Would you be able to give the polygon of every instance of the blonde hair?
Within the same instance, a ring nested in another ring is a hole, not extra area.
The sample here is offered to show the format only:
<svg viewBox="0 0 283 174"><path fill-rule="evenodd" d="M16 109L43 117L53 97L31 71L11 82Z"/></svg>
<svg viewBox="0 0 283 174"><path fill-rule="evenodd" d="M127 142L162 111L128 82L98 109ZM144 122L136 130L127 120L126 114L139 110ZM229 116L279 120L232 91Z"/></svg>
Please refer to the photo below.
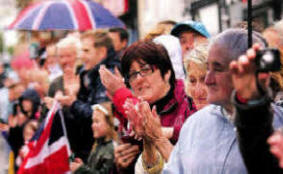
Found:
<svg viewBox="0 0 283 174"><path fill-rule="evenodd" d="M187 75L186 76L185 82L186 91L188 91L189 86L187 85L189 81L190 80L188 75L190 70L190 66L189 68L190 62L191 62L195 63L201 66L205 70L206 70L206 66L208 54L208 44L199 44L187 54L185 55L184 60L185 70Z"/></svg>
<svg viewBox="0 0 283 174"><path fill-rule="evenodd" d="M208 44L202 44L198 45L187 54L184 57L184 63L186 71L187 73L188 71L189 62L191 62L191 61L198 64L202 64L206 66L206 63L208 55Z"/></svg>
<svg viewBox="0 0 283 174"><path fill-rule="evenodd" d="M167 20L159 22L156 26L147 33L144 38L145 41L151 41L155 38L162 35L169 35L171 31L175 24L174 25L174 21Z"/></svg>
<svg viewBox="0 0 283 174"><path fill-rule="evenodd" d="M263 35L267 41L270 47L273 47L278 48L281 54L281 59L280 57L281 63L282 65L283 61L283 20L281 20L277 22L272 26L264 30ZM283 68L281 68L281 70L277 72L272 72L271 75L272 79L274 79L276 83L277 81L278 87L281 89L275 89L275 92L277 92L277 90L283 90ZM275 40L271 37L266 36L267 33L269 33L275 36L276 40L278 39L278 42L274 42Z"/></svg>
<svg viewBox="0 0 283 174"><path fill-rule="evenodd" d="M81 44L80 39L74 36L70 35L60 40L56 45L56 52L58 52L58 49L62 48L73 47L76 49L76 57L78 57L81 50L82 45Z"/></svg>

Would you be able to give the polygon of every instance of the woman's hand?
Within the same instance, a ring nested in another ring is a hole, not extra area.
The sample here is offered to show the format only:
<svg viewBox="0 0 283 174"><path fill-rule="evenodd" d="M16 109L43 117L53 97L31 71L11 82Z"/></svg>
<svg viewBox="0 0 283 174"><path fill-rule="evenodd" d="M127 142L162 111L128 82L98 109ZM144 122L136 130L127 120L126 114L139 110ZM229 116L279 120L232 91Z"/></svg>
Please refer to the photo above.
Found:
<svg viewBox="0 0 283 174"><path fill-rule="evenodd" d="M43 100L46 105L47 108L50 109L51 109L55 100L53 99L55 98L48 97L44 97L44 99Z"/></svg>
<svg viewBox="0 0 283 174"><path fill-rule="evenodd" d="M140 114L144 119L144 127L145 137L149 139L154 142L156 140L159 138L163 137L162 127L161 124L160 119L157 113L155 105L151 111L149 104L146 102L144 101L139 104L139 108Z"/></svg>
<svg viewBox="0 0 283 174"><path fill-rule="evenodd" d="M78 90L79 92L80 85L79 76L76 76L71 79L67 79L65 80L64 78L64 86L65 94L71 96L77 96Z"/></svg>
<svg viewBox="0 0 283 174"><path fill-rule="evenodd" d="M121 168L124 169L128 167L134 160L139 152L139 147L136 145L132 145L128 143L126 144L122 144L116 147L114 151L115 161L117 168Z"/></svg>
<svg viewBox="0 0 283 174"><path fill-rule="evenodd" d="M260 49L260 45L258 44L254 44L252 48L249 49L246 53L246 55L240 56L238 60L232 61L230 64L230 70L232 74L232 79L234 87L238 95L243 98L247 100L255 99L259 97L261 95L257 86L257 79L258 77L258 81L262 88L265 89L268 87L269 81L269 74L267 73L260 73L257 78L256 76L256 67L255 62L256 52Z"/></svg>
<svg viewBox="0 0 283 174"><path fill-rule="evenodd" d="M118 69L115 66L115 73L113 73L109 70L103 65L101 65L99 71L100 76L102 84L104 85L110 95L113 96L117 90L123 87L125 87L124 80Z"/></svg>
<svg viewBox="0 0 283 174"><path fill-rule="evenodd" d="M139 110L139 104L134 104L132 99L127 99L125 102L124 106L125 112L129 121L130 121L131 126L133 129L135 133L135 136L139 137L143 137L144 135L144 119L140 113Z"/></svg>

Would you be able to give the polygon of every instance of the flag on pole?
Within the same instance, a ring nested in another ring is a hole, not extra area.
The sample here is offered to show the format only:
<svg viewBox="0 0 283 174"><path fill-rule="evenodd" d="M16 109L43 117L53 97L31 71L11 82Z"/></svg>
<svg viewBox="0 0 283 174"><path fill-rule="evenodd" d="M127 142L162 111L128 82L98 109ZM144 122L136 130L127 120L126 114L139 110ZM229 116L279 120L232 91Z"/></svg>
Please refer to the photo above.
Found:
<svg viewBox="0 0 283 174"><path fill-rule="evenodd" d="M60 109L59 103L56 102L50 110L47 116L37 131L29 144L30 150L19 169L18 174L61 174L70 173L69 162L69 157L71 153L69 143L67 139L66 131L65 127L64 120L62 113Z"/></svg>

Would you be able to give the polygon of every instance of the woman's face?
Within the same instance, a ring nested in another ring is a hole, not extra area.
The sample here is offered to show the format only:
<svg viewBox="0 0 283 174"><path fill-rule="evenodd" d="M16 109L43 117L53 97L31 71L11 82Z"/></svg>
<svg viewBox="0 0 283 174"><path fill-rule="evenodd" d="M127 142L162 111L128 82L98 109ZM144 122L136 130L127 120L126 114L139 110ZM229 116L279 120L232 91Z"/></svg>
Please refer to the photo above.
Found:
<svg viewBox="0 0 283 174"><path fill-rule="evenodd" d="M187 94L192 97L195 103L198 110L208 104L207 101L207 90L206 86L204 82L206 73L206 70L205 65L198 64L191 61L188 66L188 80L186 86L187 84Z"/></svg>
<svg viewBox="0 0 283 174"><path fill-rule="evenodd" d="M110 128L108 124L106 122L104 113L102 113L99 109L98 111L97 109L93 111L92 124L93 136L94 138L98 138L107 136L108 133Z"/></svg>
<svg viewBox="0 0 283 174"><path fill-rule="evenodd" d="M25 112L31 112L32 110L32 102L29 100L23 100L22 102L23 108Z"/></svg>
<svg viewBox="0 0 283 174"><path fill-rule="evenodd" d="M162 78L160 70L148 64L141 64L135 61L134 61L131 66L129 72L129 83L135 95L150 103L153 103L162 98L166 95L170 88L169 79L171 75L171 73L169 70L164 76L164 78Z"/></svg>

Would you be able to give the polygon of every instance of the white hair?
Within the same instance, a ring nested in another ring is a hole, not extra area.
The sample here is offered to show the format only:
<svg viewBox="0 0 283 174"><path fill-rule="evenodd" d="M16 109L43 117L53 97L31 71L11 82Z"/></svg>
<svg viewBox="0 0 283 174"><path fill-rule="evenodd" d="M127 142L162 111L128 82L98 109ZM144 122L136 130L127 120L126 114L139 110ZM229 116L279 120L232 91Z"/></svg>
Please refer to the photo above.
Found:
<svg viewBox="0 0 283 174"><path fill-rule="evenodd" d="M70 35L71 36L68 36L60 40L56 45L57 50L61 48L65 48L70 47L70 46L75 48L76 50L76 52L77 56L78 56L81 50L81 44L80 39L74 36Z"/></svg>

